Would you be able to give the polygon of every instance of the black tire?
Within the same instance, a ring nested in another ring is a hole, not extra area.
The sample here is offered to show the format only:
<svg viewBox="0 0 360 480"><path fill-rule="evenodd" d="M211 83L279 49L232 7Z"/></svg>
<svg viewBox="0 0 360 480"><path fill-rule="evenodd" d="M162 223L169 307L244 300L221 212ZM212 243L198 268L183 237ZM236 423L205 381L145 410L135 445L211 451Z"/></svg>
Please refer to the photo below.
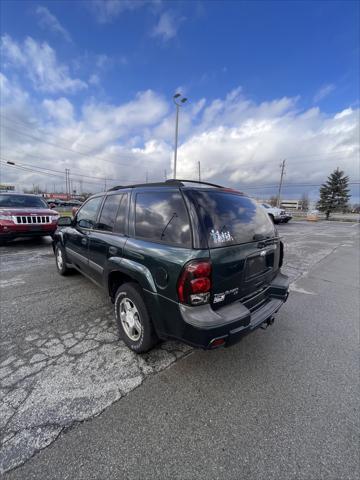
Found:
<svg viewBox="0 0 360 480"><path fill-rule="evenodd" d="M290 219L286 219L285 221L284 219L284 223L288 223Z"/></svg>
<svg viewBox="0 0 360 480"><path fill-rule="evenodd" d="M130 349L137 353L143 353L148 351L156 345L158 339L153 326L143 297L142 290L138 284L134 283L125 283L118 288L115 297L114 307L116 320L120 337ZM133 317L131 321L137 323L142 328L137 328L133 323L132 329L127 322L121 318L121 311L125 315L125 311L130 311ZM126 310L128 305L132 309Z"/></svg>
<svg viewBox="0 0 360 480"><path fill-rule="evenodd" d="M63 276L68 274L70 270L67 266L66 261L66 256L64 248L59 244L58 243L55 247L55 260L57 269L60 275L64 275ZM61 257L61 262L60 260Z"/></svg>
<svg viewBox="0 0 360 480"><path fill-rule="evenodd" d="M269 216L273 223L275 223L275 220L273 215L271 214L269 214Z"/></svg>

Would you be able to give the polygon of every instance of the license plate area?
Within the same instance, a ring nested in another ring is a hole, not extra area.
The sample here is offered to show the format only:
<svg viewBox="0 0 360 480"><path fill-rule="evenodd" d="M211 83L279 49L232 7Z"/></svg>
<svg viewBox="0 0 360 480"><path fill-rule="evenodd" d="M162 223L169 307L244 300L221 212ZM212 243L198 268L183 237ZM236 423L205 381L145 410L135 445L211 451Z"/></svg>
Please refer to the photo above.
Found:
<svg viewBox="0 0 360 480"><path fill-rule="evenodd" d="M274 251L268 251L270 252L256 254L251 256L247 258L245 270L246 274L246 281L249 281L257 277L266 273L273 268L274 260Z"/></svg>

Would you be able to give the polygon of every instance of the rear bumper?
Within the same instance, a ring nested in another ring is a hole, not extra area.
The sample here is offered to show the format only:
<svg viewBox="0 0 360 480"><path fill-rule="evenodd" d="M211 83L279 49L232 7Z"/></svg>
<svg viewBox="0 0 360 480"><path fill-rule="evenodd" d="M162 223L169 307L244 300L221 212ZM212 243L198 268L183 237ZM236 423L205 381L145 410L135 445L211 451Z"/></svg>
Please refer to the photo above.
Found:
<svg viewBox="0 0 360 480"><path fill-rule="evenodd" d="M245 335L252 332L259 327L265 322L270 321L275 313L279 310L288 297L289 283L288 277L280 273L273 279L266 291L266 295L262 300L258 309L256 305L249 308L239 301L223 307L215 311L208 305L193 307L186 306L181 304L179 307L184 326L182 340L195 346L203 348L212 348L211 345L214 339L224 339L224 344L228 346L238 342Z"/></svg>

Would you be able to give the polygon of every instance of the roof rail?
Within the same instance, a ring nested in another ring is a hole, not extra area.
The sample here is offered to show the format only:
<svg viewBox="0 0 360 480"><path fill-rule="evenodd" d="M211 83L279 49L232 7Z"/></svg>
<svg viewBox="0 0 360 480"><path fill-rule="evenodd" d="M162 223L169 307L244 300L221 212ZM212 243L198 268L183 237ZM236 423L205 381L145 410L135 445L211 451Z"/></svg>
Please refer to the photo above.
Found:
<svg viewBox="0 0 360 480"><path fill-rule="evenodd" d="M124 189L139 187L165 187L170 185L164 182L154 182L152 183L141 183L137 184L123 185L115 186L107 190L108 192L117 190ZM175 179L174 183L180 186L183 185L182 183L176 180Z"/></svg>
<svg viewBox="0 0 360 480"><path fill-rule="evenodd" d="M220 185L202 181L187 179L169 179L164 183L173 183L177 182L178 183L183 184L183 182L191 183L202 184L212 186L218 188L226 188Z"/></svg>
<svg viewBox="0 0 360 480"><path fill-rule="evenodd" d="M123 185L115 186L107 190L108 192L115 191L122 189L140 187L168 187L171 185L175 186L175 185L180 187L185 185L183 183L191 183L208 185L217 188L226 188L216 184L201 181L185 179L169 179L164 182L145 183L141 184Z"/></svg>

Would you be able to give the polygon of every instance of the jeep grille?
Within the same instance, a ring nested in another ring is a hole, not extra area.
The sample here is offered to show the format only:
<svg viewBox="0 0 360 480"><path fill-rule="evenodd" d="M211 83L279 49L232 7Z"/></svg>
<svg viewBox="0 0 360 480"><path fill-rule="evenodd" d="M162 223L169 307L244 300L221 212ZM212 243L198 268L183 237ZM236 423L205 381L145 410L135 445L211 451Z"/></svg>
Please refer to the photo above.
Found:
<svg viewBox="0 0 360 480"><path fill-rule="evenodd" d="M13 217L16 224L46 224L51 223L51 219L50 216L16 216L14 217Z"/></svg>

